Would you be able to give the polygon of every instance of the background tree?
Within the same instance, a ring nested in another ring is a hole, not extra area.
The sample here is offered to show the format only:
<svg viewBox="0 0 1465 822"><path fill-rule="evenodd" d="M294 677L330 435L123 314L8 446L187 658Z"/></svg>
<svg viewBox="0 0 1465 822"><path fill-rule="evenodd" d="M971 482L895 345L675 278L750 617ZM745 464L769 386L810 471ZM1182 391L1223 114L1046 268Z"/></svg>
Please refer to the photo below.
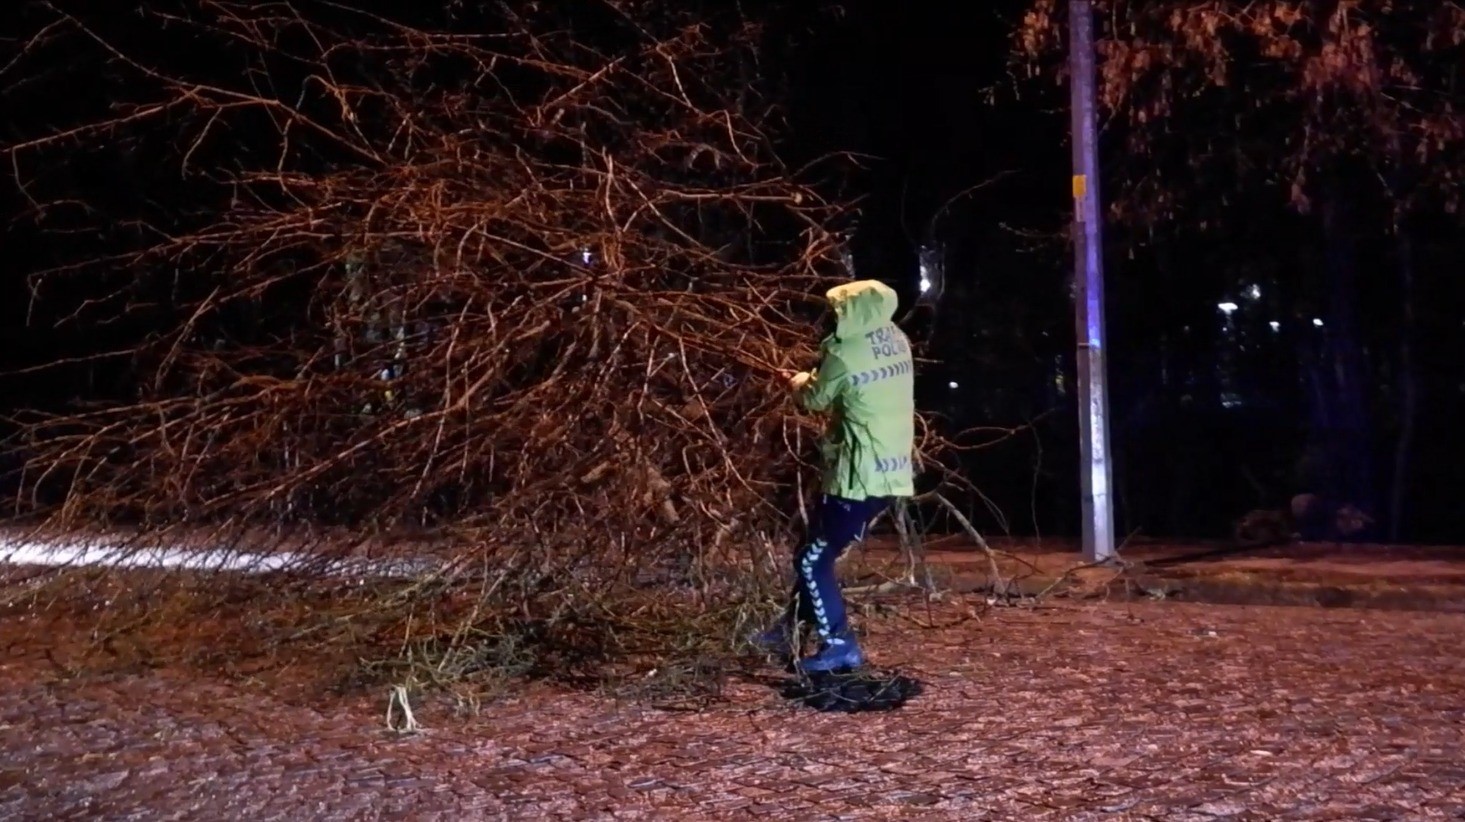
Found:
<svg viewBox="0 0 1465 822"><path fill-rule="evenodd" d="M1117 1L1096 3L1102 26L1100 96L1106 114L1106 170L1119 252L1139 256L1159 266L1158 280L1196 271L1180 261L1210 247L1224 259L1199 269L1214 280L1213 298L1243 303L1237 322L1246 322L1245 289L1264 280L1279 334L1301 366L1310 440L1293 490L1320 493L1385 514L1395 538L1402 534L1421 395L1419 355L1413 343L1424 326L1441 341L1459 336L1453 319L1421 316L1420 245L1432 245L1430 271L1445 271L1442 239L1458 228L1459 184L1465 148L1458 69L1465 52L1465 10L1455 3L1413 4L1378 0L1164 3ZM1015 51L1024 69L1060 76L1064 3L1033 2L1016 36ZM1392 433L1392 491L1382 505L1374 466L1382 453L1372 432L1379 425Z"/></svg>

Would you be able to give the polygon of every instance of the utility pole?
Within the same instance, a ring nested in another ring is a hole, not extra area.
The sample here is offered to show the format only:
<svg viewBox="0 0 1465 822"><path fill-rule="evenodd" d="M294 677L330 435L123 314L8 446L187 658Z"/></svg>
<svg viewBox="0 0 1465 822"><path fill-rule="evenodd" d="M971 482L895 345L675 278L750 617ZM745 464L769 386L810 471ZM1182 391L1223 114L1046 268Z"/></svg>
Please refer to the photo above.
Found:
<svg viewBox="0 0 1465 822"><path fill-rule="evenodd" d="M1074 274L1081 458L1082 544L1085 559L1091 562L1109 561L1115 555L1105 346L1102 225L1100 212L1095 85L1095 53L1092 0L1069 0L1071 114L1074 216L1073 222Z"/></svg>

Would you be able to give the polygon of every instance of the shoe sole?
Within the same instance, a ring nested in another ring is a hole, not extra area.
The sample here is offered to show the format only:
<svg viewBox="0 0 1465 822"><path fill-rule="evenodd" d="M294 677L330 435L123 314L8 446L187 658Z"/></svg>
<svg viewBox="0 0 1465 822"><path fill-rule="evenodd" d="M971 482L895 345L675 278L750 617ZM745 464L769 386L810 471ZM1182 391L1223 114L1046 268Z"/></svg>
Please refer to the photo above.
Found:
<svg viewBox="0 0 1465 822"><path fill-rule="evenodd" d="M830 667L819 666L817 667L812 667L806 664L798 665L798 670L808 673L842 673L851 671L863 666L865 663L864 657L858 657L851 661L847 661Z"/></svg>

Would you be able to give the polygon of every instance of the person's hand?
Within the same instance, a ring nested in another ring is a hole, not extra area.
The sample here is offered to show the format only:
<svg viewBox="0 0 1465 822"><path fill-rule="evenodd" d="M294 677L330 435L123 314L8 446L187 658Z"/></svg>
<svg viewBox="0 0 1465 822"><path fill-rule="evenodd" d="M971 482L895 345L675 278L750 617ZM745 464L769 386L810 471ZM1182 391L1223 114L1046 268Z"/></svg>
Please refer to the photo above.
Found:
<svg viewBox="0 0 1465 822"><path fill-rule="evenodd" d="M802 389L814 376L809 372L798 372L788 378L791 389L796 391Z"/></svg>

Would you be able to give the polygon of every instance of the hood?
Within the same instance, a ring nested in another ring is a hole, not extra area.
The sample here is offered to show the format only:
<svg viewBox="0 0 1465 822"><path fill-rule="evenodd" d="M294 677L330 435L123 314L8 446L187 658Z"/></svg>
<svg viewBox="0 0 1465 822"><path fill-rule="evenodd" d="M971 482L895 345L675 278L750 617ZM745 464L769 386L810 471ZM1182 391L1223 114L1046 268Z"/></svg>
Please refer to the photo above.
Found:
<svg viewBox="0 0 1465 822"><path fill-rule="evenodd" d="M835 336L842 339L848 339L891 322L898 307L898 297L895 291L883 283L873 280L863 280L843 284L827 291L826 297L837 317Z"/></svg>

